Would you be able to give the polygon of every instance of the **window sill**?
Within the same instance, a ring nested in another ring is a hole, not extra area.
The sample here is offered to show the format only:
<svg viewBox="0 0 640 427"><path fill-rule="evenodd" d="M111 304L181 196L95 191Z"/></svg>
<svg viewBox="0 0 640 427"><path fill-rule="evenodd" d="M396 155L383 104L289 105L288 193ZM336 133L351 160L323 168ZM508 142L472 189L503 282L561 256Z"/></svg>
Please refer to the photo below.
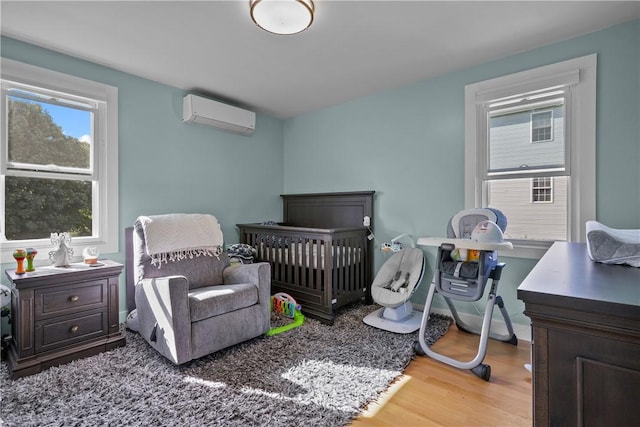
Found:
<svg viewBox="0 0 640 427"><path fill-rule="evenodd" d="M16 262L13 256L13 252L18 248L26 249L28 246L37 249L38 253L34 259L34 263L43 260L48 260L49 252L56 249L49 239L40 239L35 241L27 242L23 241L19 243L13 242L3 242L0 254L0 263L7 264ZM112 239L109 242L98 238L85 237L83 238L73 238L70 246L73 250L73 260L82 261L82 253L85 247L95 247L101 254L118 252L118 244L117 239Z"/></svg>
<svg viewBox="0 0 640 427"><path fill-rule="evenodd" d="M499 251L499 256L516 258L539 259L544 255L554 242L544 242L540 241L534 242L521 242L512 242L513 246L513 250L509 250Z"/></svg>

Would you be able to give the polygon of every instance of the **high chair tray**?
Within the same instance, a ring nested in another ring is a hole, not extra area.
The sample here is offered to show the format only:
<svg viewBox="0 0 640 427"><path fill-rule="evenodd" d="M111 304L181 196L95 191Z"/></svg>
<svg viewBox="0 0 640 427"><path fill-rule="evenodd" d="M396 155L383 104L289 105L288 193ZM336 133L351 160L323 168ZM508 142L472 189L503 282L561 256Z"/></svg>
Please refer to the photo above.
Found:
<svg viewBox="0 0 640 427"><path fill-rule="evenodd" d="M451 244L460 249L471 249L492 251L499 250L512 250L513 246L511 242L493 243L482 243L469 239L442 238L440 237L420 237L417 241L417 245L424 246L434 246L438 247L444 244Z"/></svg>

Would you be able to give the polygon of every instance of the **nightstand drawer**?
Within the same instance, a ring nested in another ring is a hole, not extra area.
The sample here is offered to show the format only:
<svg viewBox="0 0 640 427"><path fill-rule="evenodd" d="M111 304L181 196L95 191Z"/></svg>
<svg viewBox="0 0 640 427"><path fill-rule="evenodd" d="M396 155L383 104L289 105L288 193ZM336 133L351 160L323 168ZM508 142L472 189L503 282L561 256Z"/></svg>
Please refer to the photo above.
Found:
<svg viewBox="0 0 640 427"><path fill-rule="evenodd" d="M107 308L97 311L86 312L81 315L61 317L35 323L35 342L36 352L45 351L102 336L106 336L107 332Z"/></svg>
<svg viewBox="0 0 640 427"><path fill-rule="evenodd" d="M34 293L35 301L35 319L38 320L60 315L69 314L92 309L95 309L107 306L107 289L107 280L96 280L91 281L76 283L64 286L36 289Z"/></svg>

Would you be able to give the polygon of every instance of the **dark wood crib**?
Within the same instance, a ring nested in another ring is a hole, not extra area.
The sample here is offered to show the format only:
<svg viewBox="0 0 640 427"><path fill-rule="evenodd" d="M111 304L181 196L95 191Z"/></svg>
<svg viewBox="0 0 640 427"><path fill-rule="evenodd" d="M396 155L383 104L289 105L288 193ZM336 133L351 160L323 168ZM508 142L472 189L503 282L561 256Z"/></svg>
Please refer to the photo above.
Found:
<svg viewBox="0 0 640 427"><path fill-rule="evenodd" d="M241 242L255 247L257 251L256 261L270 262L272 273L272 294L284 292L292 296L300 304L305 315L316 318L325 323L333 323L337 308L364 298L367 303L371 303L370 285L372 278L372 244L368 238L369 230L363 226L363 220L366 215L373 221L373 191L361 192L282 195L283 201L283 222L276 225L238 224Z"/></svg>

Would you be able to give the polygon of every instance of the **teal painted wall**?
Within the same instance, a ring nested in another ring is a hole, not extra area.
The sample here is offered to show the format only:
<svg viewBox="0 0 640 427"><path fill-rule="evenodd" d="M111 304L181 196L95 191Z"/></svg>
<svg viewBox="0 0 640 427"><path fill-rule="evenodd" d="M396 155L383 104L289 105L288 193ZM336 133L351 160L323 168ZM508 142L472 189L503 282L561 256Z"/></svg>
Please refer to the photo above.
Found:
<svg viewBox="0 0 640 427"><path fill-rule="evenodd" d="M282 215L283 163L283 126L282 121L258 113L255 133L249 137L227 133L210 127L182 123L182 100L184 91L8 38L2 37L1 42L1 53L3 57L115 86L119 88L119 221L121 230L133 224L137 216L170 213L213 213L221 223L226 243L238 242L236 223L261 221L265 219L280 219ZM120 239L120 253L103 255L117 261L124 262L124 238ZM121 311L126 310L124 280L124 274L121 279ZM16 267L5 263L1 269ZM2 279L6 285L4 273Z"/></svg>
<svg viewBox="0 0 640 427"><path fill-rule="evenodd" d="M597 220L616 228L640 228L640 116L640 27L636 21L492 62L281 121L258 113L256 132L248 138L197 125L181 123L181 104L184 91L8 38L1 38L1 56L119 87L119 144L120 228L133 223L137 215L174 212L212 212L220 219L227 242L238 239L234 223L281 218L281 193L376 190L374 225L378 243L407 231L415 236L441 235L450 216L464 207L464 85L592 53L598 53L597 156ZM537 260L508 258L500 289L515 323L528 324L522 305L516 298L516 289ZM432 277L435 252L429 249L427 277ZM414 298L417 303L424 303L427 287L423 285ZM118 261L125 260L122 240L119 254L105 254ZM385 260L385 255L376 251L376 271ZM124 279L121 283L121 310L124 310ZM474 314L476 308L468 306L461 309Z"/></svg>
<svg viewBox="0 0 640 427"><path fill-rule="evenodd" d="M405 231L417 237L443 235L449 217L464 208L464 87L468 84L593 53L598 53L597 105L597 220L616 228L640 228L640 105L640 23L636 21L484 64L289 119L284 124L285 193L327 191L376 190L374 223L377 240L382 243ZM516 288L535 264L537 260L509 258L500 286L500 291L515 322L525 324L529 321L522 313L524 306L516 298ZM424 283L413 299L417 303L424 303L428 286ZM435 251L427 250L429 267L425 277L432 277ZM377 270L388 257L378 251L375 255ZM475 308L468 305L461 310L474 313ZM480 308L485 303L478 300L476 307Z"/></svg>

